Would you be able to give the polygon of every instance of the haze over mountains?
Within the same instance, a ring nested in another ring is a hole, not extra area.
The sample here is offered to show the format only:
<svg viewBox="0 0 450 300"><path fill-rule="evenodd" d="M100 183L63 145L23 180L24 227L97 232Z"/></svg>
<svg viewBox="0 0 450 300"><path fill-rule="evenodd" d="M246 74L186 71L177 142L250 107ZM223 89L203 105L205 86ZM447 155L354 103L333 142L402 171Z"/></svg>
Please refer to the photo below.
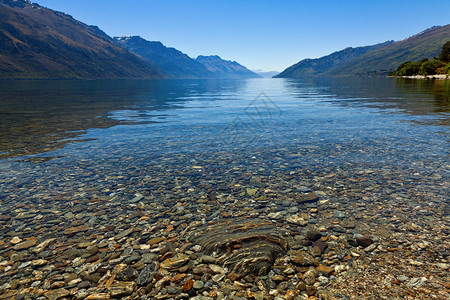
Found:
<svg viewBox="0 0 450 300"><path fill-rule="evenodd" d="M274 77L281 78L300 78L306 76L364 76L373 75L384 76L395 69L401 64L406 61L416 61L425 58L431 59L440 53L442 46L445 42L450 40L450 25L444 26L436 26L428 29L416 35L397 42L391 41L371 46L352 48L348 48L317 59L306 59L301 61L294 65L289 67Z"/></svg>

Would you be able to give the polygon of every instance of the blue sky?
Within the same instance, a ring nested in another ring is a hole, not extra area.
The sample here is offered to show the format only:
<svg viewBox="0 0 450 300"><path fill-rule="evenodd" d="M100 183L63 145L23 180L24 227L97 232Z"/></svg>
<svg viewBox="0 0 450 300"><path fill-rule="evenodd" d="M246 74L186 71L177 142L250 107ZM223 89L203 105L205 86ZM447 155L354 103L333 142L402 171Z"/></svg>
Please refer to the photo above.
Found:
<svg viewBox="0 0 450 300"><path fill-rule="evenodd" d="M446 25L450 23L450 0L425 1L421 0L327 0L267 1L237 0L209 1L191 0L187 1L167 0L31 0L43 6L70 14L75 18L90 25L97 25L110 36L139 35L146 39L160 41L167 46L176 48L192 57L215 54L229 60L235 60L251 69L273 70L280 71L304 58L317 58L348 47L365 46L389 40L400 40L435 25Z"/></svg>

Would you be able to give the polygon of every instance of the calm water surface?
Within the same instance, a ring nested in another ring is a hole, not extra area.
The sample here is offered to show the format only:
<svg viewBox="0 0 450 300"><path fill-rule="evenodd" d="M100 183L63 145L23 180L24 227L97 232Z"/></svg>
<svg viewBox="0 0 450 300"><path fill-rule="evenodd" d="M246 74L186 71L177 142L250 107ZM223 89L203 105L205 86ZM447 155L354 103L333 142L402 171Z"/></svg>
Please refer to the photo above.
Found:
<svg viewBox="0 0 450 300"><path fill-rule="evenodd" d="M25 195L33 199L43 195L65 195L73 192L96 195L107 195L118 190L129 189L133 191L148 190L183 178L197 185L206 180L214 184L246 184L254 177L249 170L270 176L287 171L349 168L364 169L390 167L408 168L408 172L435 172L442 176L448 176L448 141L450 106L450 81L413 81L384 78L374 79L325 79L306 81L275 79L225 80L107 81L12 81L0 82L0 180L0 200L11 201Z"/></svg>

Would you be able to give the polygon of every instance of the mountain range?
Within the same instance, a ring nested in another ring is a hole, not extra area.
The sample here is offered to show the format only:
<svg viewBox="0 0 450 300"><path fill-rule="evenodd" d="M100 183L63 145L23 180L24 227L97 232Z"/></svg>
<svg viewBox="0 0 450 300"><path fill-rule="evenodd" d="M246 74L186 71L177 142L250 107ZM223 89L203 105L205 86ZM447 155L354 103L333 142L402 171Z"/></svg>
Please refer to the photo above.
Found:
<svg viewBox="0 0 450 300"><path fill-rule="evenodd" d="M241 65L235 61L223 60L218 55L204 56L201 55L196 58L196 61L206 66L207 69L215 74L220 78L258 78L263 77L251 71L245 67Z"/></svg>
<svg viewBox="0 0 450 300"><path fill-rule="evenodd" d="M259 76L238 63L220 59L216 56L212 59L195 60L175 48L169 48L158 42L147 41L139 37L130 37L112 38L97 27L87 25L62 12L57 12L26 0L0 0L0 79L138 79L159 78L246 78Z"/></svg>
<svg viewBox="0 0 450 300"><path fill-rule="evenodd" d="M217 56L198 56L196 60L174 48L164 46L161 42L155 41L148 41L138 36L132 36L130 37L114 37L115 41L122 46L130 51L139 55L145 59L155 64L173 78L256 78L261 76L251 71L237 62L233 61L224 60Z"/></svg>
<svg viewBox="0 0 450 300"><path fill-rule="evenodd" d="M268 73L255 73L235 61L225 60L216 55L206 56L201 55L194 59L174 48L167 47L160 42L146 40L138 36L112 38L96 26L90 26L76 20L68 14L52 10L26 0L0 0L0 79L63 79L180 78L254 78L268 75ZM420 33L400 41L389 41L376 45L344 49L318 59L304 59L273 77L292 78L319 76L359 76L378 75L383 76L394 70L405 61L416 61L426 58L431 59L439 54L443 44L450 40L450 25L432 27Z"/></svg>
<svg viewBox="0 0 450 300"><path fill-rule="evenodd" d="M281 78L299 78L307 76L360 76L377 75L384 76L395 69L401 64L406 61L416 61L425 58L431 59L439 54L444 43L450 40L450 25L444 26L436 26L428 29L418 34L397 42L391 41L371 46L352 48L348 48L317 59L305 59L289 67L274 77Z"/></svg>
<svg viewBox="0 0 450 300"><path fill-rule="evenodd" d="M114 40L119 44L130 51L135 53L148 60L154 63L171 76L175 78L212 78L216 77L213 72L209 71L204 65L196 61L180 51L174 48L165 47L161 42L155 41L148 41L138 36L132 36L130 37L115 37Z"/></svg>
<svg viewBox="0 0 450 300"><path fill-rule="evenodd" d="M85 79L106 78L110 79L125 78L163 78L168 77L161 69L116 44L112 39L97 27L87 25L74 19L69 15L51 10L25 0L0 0L0 79L27 79L60 78Z"/></svg>

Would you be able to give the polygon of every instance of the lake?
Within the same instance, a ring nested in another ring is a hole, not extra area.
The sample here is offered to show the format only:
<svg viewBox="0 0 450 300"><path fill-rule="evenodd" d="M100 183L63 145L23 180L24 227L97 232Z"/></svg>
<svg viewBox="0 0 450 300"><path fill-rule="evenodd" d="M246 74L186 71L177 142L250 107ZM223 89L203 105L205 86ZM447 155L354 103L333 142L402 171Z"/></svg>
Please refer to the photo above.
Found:
<svg viewBox="0 0 450 300"><path fill-rule="evenodd" d="M152 270L156 282L169 274L186 274L201 262L200 255L217 256L216 264L237 276L233 281L255 272L271 285L280 283L272 276L279 275L280 258L297 272L306 272L297 261L297 251L313 251L311 232L316 229L328 247L316 254L317 261L326 266L350 266L347 254L355 261L386 255L383 249L403 249L389 252L392 260L407 256L404 241L427 244L415 252L414 261L421 261L422 274L435 274L436 264L448 262L443 251L448 233L450 86L449 80L414 80L387 78L323 78L303 80L273 79L219 80L161 80L75 81L0 81L0 106L0 229L0 289L6 294L20 287L13 280L33 278L21 287L46 288L57 274L72 274L80 280L65 289L102 291L100 277L124 263L142 275L151 261L160 261L163 271ZM221 257L221 241L242 245L232 252L247 251L240 256L242 261L254 259L257 252L250 237L266 244L263 253L270 253L258 266L263 272L250 264L237 266L236 259ZM236 290L224 290L225 280L197 274L193 278L210 286L185 291L191 296L212 291L235 296ZM339 293L338 271L317 281L316 288L326 287ZM175 281L150 290L154 297L174 292L167 286L180 289L187 279L180 284ZM92 270L95 278L80 275L85 264L95 265L103 271ZM421 278L415 269L401 269L409 280ZM23 264L45 258L39 278L34 271L42 266ZM176 266L170 265L168 251L178 259ZM294 285L296 278L285 274L285 281ZM442 278L426 279L439 287ZM143 279L134 290L152 283ZM425 247L433 248L433 255L426 254ZM362 252L372 244L381 247ZM34 251L36 244L51 241ZM287 283L280 293L290 290ZM356 271L341 277L359 275Z"/></svg>

